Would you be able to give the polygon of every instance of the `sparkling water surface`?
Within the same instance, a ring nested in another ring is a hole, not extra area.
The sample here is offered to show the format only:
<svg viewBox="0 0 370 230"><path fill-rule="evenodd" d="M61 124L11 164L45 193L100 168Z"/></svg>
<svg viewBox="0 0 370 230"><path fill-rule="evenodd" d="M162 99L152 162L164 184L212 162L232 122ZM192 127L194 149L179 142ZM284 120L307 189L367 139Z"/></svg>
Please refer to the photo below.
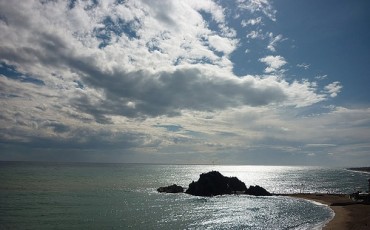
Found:
<svg viewBox="0 0 370 230"><path fill-rule="evenodd" d="M232 195L209 197L197 197L184 194L161 194L156 192L157 188L175 183L184 187L194 180L198 180L200 173L217 170L226 176L236 176L248 185L259 185L274 193L316 192L321 193L349 193L359 190L366 190L368 174L341 169L333 169L314 167L256 166L164 165L124 164L38 163L16 162L0 162L0 229L149 229L320 229L333 215L332 211L326 206L300 199L279 196L267 197L257 197L242 195Z"/></svg>

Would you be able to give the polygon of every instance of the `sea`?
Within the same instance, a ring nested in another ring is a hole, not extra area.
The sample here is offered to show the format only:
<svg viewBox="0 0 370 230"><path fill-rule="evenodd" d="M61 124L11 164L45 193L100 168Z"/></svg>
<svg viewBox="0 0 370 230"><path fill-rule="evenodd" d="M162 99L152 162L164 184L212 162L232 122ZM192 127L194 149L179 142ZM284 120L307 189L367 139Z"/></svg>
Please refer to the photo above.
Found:
<svg viewBox="0 0 370 230"><path fill-rule="evenodd" d="M166 194L156 192L158 187L176 184L186 188L193 181L198 180L201 173L217 170L226 176L236 176L248 185L260 185L272 193L281 194L304 193L348 193L367 190L367 181L370 177L369 174L338 168L270 166L212 165L163 165L141 164L61 163L31 162L0 162L0 229L196 229L320 229L335 216L333 212L328 206L306 200L284 196L258 197L246 195L226 195L210 197L199 197L186 194Z"/></svg>

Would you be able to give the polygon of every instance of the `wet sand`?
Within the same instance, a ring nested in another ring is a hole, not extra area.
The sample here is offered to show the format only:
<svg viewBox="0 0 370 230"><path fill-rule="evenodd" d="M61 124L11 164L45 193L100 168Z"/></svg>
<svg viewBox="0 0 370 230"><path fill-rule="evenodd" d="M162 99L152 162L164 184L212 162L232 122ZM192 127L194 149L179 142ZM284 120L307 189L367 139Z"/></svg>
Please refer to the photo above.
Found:
<svg viewBox="0 0 370 230"><path fill-rule="evenodd" d="M346 229L355 230L361 230L370 229L370 205L361 204L357 202L351 200L348 195L336 194L292 194L291 197L301 198L311 200L325 204L329 206L335 213L334 218L322 229L329 230L327 229L334 230L348 230Z"/></svg>

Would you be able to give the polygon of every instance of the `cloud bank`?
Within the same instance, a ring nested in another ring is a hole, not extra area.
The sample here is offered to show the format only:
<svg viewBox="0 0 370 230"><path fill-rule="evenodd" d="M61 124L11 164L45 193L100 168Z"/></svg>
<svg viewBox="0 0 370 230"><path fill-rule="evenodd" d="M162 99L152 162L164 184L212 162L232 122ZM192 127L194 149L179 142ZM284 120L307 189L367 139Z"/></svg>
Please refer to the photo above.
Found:
<svg viewBox="0 0 370 230"><path fill-rule="evenodd" d="M2 1L2 41L1 52L2 62L12 66L21 74L28 74L45 83L45 87L64 87L70 89L63 93L69 94L73 106L87 113L116 114L129 117L136 116L151 116L180 114L181 110L209 111L244 105L259 106L272 104L297 105L309 95L311 100L304 103L308 105L325 99L326 95L320 95L315 87L299 87L297 82L291 83L276 77L250 76L236 77L232 72L232 63L228 56L236 49L238 42L234 30L226 25L223 8L210 1L200 3L189 1L176 4L172 1L165 2L132 2L122 3L105 1L97 4L88 1L71 3L60 1L30 1L18 7ZM269 65L264 72L269 73L275 72L287 63L282 56L267 56L259 60ZM211 19L219 28L213 31L204 18L203 11L211 15ZM81 86L73 90L67 87L78 82ZM248 9L254 5L258 11L263 5L254 3ZM99 108L99 112L90 107ZM279 35L272 40L279 39Z"/></svg>

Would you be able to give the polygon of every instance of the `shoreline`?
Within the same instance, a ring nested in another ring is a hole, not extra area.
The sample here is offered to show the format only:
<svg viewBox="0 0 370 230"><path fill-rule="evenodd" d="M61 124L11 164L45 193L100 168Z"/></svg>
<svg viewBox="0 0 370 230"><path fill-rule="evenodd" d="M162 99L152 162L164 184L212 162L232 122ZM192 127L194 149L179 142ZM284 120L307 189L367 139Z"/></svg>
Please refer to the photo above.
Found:
<svg viewBox="0 0 370 230"><path fill-rule="evenodd" d="M335 214L333 218L322 228L325 230L330 230L335 229L339 230L354 229L370 229L370 205L363 204L351 200L348 195L342 194L287 194L286 196L314 201L326 205L333 210Z"/></svg>
<svg viewBox="0 0 370 230"><path fill-rule="evenodd" d="M350 168L347 168L347 170L355 171L357 172L361 172L370 173L370 167L354 167Z"/></svg>

